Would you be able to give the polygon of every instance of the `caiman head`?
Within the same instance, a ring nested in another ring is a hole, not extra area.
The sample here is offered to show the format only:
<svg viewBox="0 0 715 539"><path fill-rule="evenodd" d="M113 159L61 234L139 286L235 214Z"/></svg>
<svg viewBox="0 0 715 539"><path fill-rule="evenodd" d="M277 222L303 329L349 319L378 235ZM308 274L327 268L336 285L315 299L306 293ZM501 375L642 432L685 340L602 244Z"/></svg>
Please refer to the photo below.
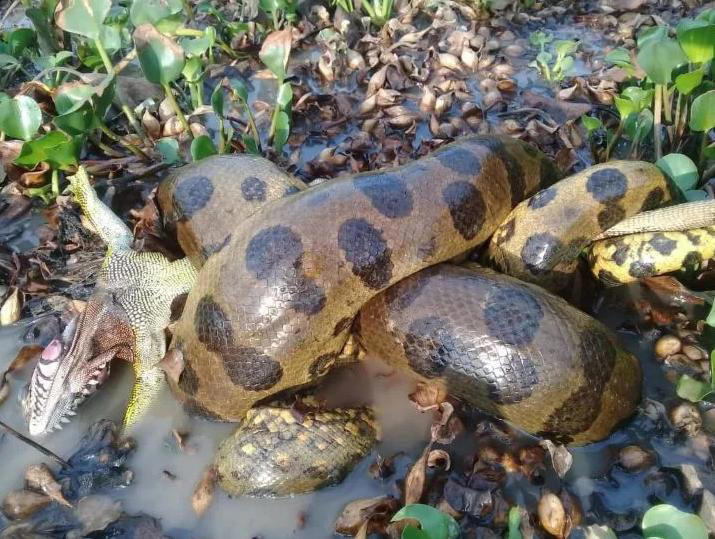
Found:
<svg viewBox="0 0 715 539"><path fill-rule="evenodd" d="M75 415L78 405L96 391L97 387L108 378L111 360L116 357L132 361L133 334L126 314L110 292L96 290L88 302L84 311L70 321L59 339L55 339L44 349L32 375L28 392L23 402L25 414L28 421L30 435L37 436L49 432L69 421L69 417Z"/></svg>

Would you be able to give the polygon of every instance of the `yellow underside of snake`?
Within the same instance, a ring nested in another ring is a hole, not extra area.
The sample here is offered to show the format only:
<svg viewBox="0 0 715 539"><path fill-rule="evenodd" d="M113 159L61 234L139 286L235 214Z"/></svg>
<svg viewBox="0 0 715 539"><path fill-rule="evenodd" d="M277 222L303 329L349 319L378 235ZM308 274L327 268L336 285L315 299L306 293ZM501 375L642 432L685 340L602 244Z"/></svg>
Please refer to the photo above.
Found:
<svg viewBox="0 0 715 539"><path fill-rule="evenodd" d="M402 167L338 178L309 189L264 159L247 156L216 156L180 169L163 183L158 194L166 225L175 230L182 248L200 271L174 332L171 347L182 353L186 368L172 388L188 409L210 418L243 423L218 451L217 464L222 487L237 494L282 494L305 491L338 479L339 472L366 452L375 436L374 420L368 410L317 412L299 416L277 408L249 409L281 392L313 383L331 368L352 331L363 348L420 379L444 385L452 395L534 433L581 445L604 437L633 411L640 396L639 364L606 327L545 290L561 291L576 270L578 254L603 232L628 217L671 202L667 181L654 165L642 162L612 162L596 166L557 182L558 174L545 156L527 144L507 137L466 137ZM448 262L490 240L485 258L504 275L473 265L456 266Z"/></svg>

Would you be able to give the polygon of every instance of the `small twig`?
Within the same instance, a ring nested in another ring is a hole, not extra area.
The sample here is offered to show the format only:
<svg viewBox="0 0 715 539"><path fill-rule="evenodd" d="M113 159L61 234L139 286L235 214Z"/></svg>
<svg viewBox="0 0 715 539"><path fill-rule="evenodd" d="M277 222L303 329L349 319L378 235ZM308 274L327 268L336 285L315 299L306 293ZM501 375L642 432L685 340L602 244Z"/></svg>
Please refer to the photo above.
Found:
<svg viewBox="0 0 715 539"><path fill-rule="evenodd" d="M29 445L38 451L53 459L59 464L64 467L69 468L71 467L69 463L48 449L43 446L20 433L2 421L0 421L0 427L4 428L9 433L21 441Z"/></svg>
<svg viewBox="0 0 715 539"><path fill-rule="evenodd" d="M136 172L127 174L110 179L105 179L95 182L95 187L102 187L105 185L114 185L125 184L155 173L171 166L168 163L163 162L148 166Z"/></svg>
<svg viewBox="0 0 715 539"><path fill-rule="evenodd" d="M20 0L14 0L9 6L5 12L0 20L0 26L4 23L7 18L16 6L19 4Z"/></svg>
<svg viewBox="0 0 715 539"><path fill-rule="evenodd" d="M114 66L114 71L115 75L119 75L123 69L127 67L137 56L137 52L134 47L129 53Z"/></svg>

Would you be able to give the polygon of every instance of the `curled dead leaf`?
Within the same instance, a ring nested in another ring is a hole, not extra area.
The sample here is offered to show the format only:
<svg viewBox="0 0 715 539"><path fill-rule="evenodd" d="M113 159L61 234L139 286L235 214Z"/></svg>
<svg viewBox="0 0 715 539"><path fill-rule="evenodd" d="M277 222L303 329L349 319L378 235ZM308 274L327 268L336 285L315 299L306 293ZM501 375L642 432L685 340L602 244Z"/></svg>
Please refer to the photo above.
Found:
<svg viewBox="0 0 715 539"><path fill-rule="evenodd" d="M158 362L156 366L162 369L170 380L176 384L179 384L179 378L184 369L185 365L183 354L178 348L173 348L168 350L162 359Z"/></svg>
<svg viewBox="0 0 715 539"><path fill-rule="evenodd" d="M147 110L145 110L142 119L142 125L147 134L153 139L159 138L161 134L161 126L159 121Z"/></svg>
<svg viewBox="0 0 715 539"><path fill-rule="evenodd" d="M452 54L448 53L440 53L438 57L440 66L444 67L453 71L460 72L462 71L462 65L458 57Z"/></svg>
<svg viewBox="0 0 715 539"><path fill-rule="evenodd" d="M336 532L343 534L350 535L357 534L364 526L366 532L372 532L383 529L391 517L399 508L400 504L396 499L391 496L381 496L373 498L360 499L349 502L343 509L341 513L336 520L334 526Z"/></svg>
<svg viewBox="0 0 715 539"><path fill-rule="evenodd" d="M384 86L386 79L387 70L388 66L386 65L382 67L372 75L368 83L366 94L367 96L371 96Z"/></svg>
<svg viewBox="0 0 715 539"><path fill-rule="evenodd" d="M540 442L540 446L547 450L551 458L552 465L557 474L560 478L564 477L571 467L573 462L573 457L566 447L563 445L555 445L552 441L545 439Z"/></svg>
<svg viewBox="0 0 715 539"><path fill-rule="evenodd" d="M26 487L40 491L47 495L48 497L57 502L68 507L72 507L72 504L63 496L61 486L54 478L51 471L47 465L43 463L29 466L26 470L25 475Z"/></svg>
<svg viewBox="0 0 715 539"><path fill-rule="evenodd" d="M5 300L0 308L0 326L6 326L14 323L19 320L22 307L22 294L18 288L13 288L9 295Z"/></svg>
<svg viewBox="0 0 715 539"><path fill-rule="evenodd" d="M476 70L478 66L479 62L479 56L474 50L467 46L462 49L461 57L461 62L471 70Z"/></svg>
<svg viewBox="0 0 715 539"><path fill-rule="evenodd" d="M184 129L181 122L178 117L174 116L168 118L163 127L162 135L165 137L171 137L176 136L182 133Z"/></svg>
<svg viewBox="0 0 715 539"><path fill-rule="evenodd" d="M217 473L215 468L212 466L206 470L197 484L192 496L191 501L192 507L196 515L201 518L212 502L217 480Z"/></svg>
<svg viewBox="0 0 715 539"><path fill-rule="evenodd" d="M562 503L558 496L550 492L545 492L539 501L537 512L542 526L547 532L559 538L565 537L564 532L567 521L566 514Z"/></svg>
<svg viewBox="0 0 715 539"><path fill-rule="evenodd" d="M16 490L11 492L3 499L1 508L4 515L12 520L21 519L29 516L43 507L49 504L51 500L47 495L26 490Z"/></svg>
<svg viewBox="0 0 715 539"><path fill-rule="evenodd" d="M405 505L419 502L423 495L426 483L426 465L428 456L433 442L430 442L419 458L413 465L405 479Z"/></svg>
<svg viewBox="0 0 715 539"><path fill-rule="evenodd" d="M415 391L409 394L409 399L414 403L420 411L425 411L434 409L441 403L445 401L447 394L445 385L441 383L430 383L418 382Z"/></svg>
<svg viewBox="0 0 715 539"><path fill-rule="evenodd" d="M451 459L449 454L445 451L441 449L430 450L427 460L427 466L430 468L438 468L442 470L447 471L451 468Z"/></svg>
<svg viewBox="0 0 715 539"><path fill-rule="evenodd" d="M18 181L23 187L32 188L42 186L47 183L46 173L50 170L49 164L43 161L36 166L34 170L23 172Z"/></svg>
<svg viewBox="0 0 715 539"><path fill-rule="evenodd" d="M430 112L434 110L435 105L436 101L436 97L434 93L429 87L425 85L422 96L420 101L419 108L422 112Z"/></svg>

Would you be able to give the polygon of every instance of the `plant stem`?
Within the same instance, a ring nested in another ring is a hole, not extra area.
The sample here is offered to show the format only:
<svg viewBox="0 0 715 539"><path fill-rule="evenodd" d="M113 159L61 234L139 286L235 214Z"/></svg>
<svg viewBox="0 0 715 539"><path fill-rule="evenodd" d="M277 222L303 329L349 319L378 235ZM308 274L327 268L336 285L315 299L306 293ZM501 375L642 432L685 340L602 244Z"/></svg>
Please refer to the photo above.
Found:
<svg viewBox="0 0 715 539"><path fill-rule="evenodd" d="M613 136L607 145L605 152L605 161L608 161L610 158L611 152L615 144L619 139L624 129L624 125L623 121L620 121L618 126Z"/></svg>
<svg viewBox="0 0 715 539"><path fill-rule="evenodd" d="M224 120L222 116L220 119L219 117L219 153L221 154L225 153L225 147L226 145L224 127Z"/></svg>
<svg viewBox="0 0 715 539"><path fill-rule="evenodd" d="M51 186L52 192L55 197L59 195L60 194L59 185L59 172L56 168L52 170L51 179Z"/></svg>
<svg viewBox="0 0 715 539"><path fill-rule="evenodd" d="M121 99L117 93L117 98L120 99L122 111L132 127L132 129L144 139L148 144L148 139L137 119L133 112ZM115 76L114 68L108 55L100 39L95 39L94 43L102 60L108 76Z"/></svg>
<svg viewBox="0 0 715 539"><path fill-rule="evenodd" d="M663 93L663 89L662 85L655 85L654 106L654 145L656 160L660 159L662 157L661 126L662 97Z"/></svg>
<svg viewBox="0 0 715 539"><path fill-rule="evenodd" d="M191 132L190 127L182 111L177 103L170 87L168 83L162 85L164 89L167 98L169 102L176 114L182 126L187 133L190 138L193 139L193 136Z"/></svg>
<svg viewBox="0 0 715 539"><path fill-rule="evenodd" d="M148 161L152 158L148 155L140 148L131 143L124 140L118 135L109 129L109 128L102 120L99 123L100 130L109 138L115 142L120 144L129 150L134 154L139 157L143 160Z"/></svg>
<svg viewBox="0 0 715 539"><path fill-rule="evenodd" d="M699 159L699 168L704 169L706 162L705 151L708 145L708 135L706 130L702 134L702 138L701 143Z"/></svg>

